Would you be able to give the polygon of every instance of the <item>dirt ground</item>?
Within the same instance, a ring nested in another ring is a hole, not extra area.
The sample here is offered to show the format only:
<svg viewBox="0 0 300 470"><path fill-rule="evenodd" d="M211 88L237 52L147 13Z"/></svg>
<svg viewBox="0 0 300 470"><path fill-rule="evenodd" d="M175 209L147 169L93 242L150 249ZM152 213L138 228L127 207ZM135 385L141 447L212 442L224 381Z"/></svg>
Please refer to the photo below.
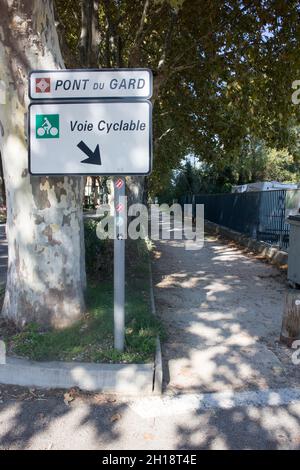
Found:
<svg viewBox="0 0 300 470"><path fill-rule="evenodd" d="M299 386L300 366L293 364L291 357L294 351L286 348L278 342L281 326L284 298L287 289L286 274L281 272L277 268L250 255L229 242L207 235L204 248L198 251L186 251L182 240L166 240L157 242L153 270L157 310L166 327L167 338L163 346L163 354L165 373L165 390L170 393L198 391L203 392L217 392L227 390L248 390Z"/></svg>

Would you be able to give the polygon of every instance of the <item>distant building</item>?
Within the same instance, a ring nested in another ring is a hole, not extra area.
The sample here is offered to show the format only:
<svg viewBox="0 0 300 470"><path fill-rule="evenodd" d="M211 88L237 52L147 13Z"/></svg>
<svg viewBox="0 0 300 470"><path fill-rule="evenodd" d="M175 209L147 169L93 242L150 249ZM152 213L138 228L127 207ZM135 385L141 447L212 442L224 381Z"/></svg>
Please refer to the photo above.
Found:
<svg viewBox="0 0 300 470"><path fill-rule="evenodd" d="M87 176L86 179L84 191L84 208L97 208L101 204L105 204L109 202L110 194L109 188L110 186L109 181L107 177L93 176Z"/></svg>
<svg viewBox="0 0 300 470"><path fill-rule="evenodd" d="M250 192L257 191L263 191L282 190L286 189L287 190L291 190L300 189L300 182L299 184L295 183L283 183L275 181L271 181L273 182L258 182L241 185L233 186L231 192L234 193Z"/></svg>

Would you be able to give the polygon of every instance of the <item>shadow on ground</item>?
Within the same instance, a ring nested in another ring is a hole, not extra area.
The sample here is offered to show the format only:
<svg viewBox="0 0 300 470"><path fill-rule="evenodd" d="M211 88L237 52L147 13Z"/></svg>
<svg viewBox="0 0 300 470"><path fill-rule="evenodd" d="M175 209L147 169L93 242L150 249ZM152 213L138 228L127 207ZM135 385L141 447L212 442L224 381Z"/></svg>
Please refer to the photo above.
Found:
<svg viewBox="0 0 300 470"><path fill-rule="evenodd" d="M165 371L165 398L145 399L138 411L139 399L126 401L98 394L79 394L70 404L62 391L42 391L0 386L0 449L7 449L236 449L300 449L300 400L283 406L276 402L276 391L283 387L296 387L299 383L299 366L292 365L290 352L277 343L281 325L283 299L286 289L284 278L275 268L244 254L236 248L210 237L201 251L186 251L181 240L164 241L157 243L153 268L157 309L166 327L167 336L163 349ZM241 406L218 403L208 409L200 405L193 406L193 396L185 392L203 393L230 390L234 393L245 390L269 390L267 403L263 406L251 403ZM187 405L181 404L182 397L187 397Z"/></svg>
<svg viewBox="0 0 300 470"><path fill-rule="evenodd" d="M165 391L175 393L190 391L212 392L230 389L237 390L261 389L288 386L298 386L300 375L299 367L293 364L291 358L293 351L281 346L278 341L280 333L284 298L287 287L283 274L274 267L245 254L233 245L222 243L214 238L207 236L203 250L195 251L186 251L182 240L157 241L153 270L155 285L155 296L158 313L165 326L167 337L163 347L163 354L165 374Z"/></svg>
<svg viewBox="0 0 300 470"><path fill-rule="evenodd" d="M0 449L24 449L32 447L38 449L62 449L109 448L111 443L119 439L118 424L123 412L125 405L114 398L98 394L85 394L79 391L74 402L65 401L65 391L54 391L30 390L19 387L0 386L0 398L2 402L0 406Z"/></svg>
<svg viewBox="0 0 300 470"><path fill-rule="evenodd" d="M11 387L0 387L0 449L39 449L52 450L57 449L124 450L133 449L156 450L173 449L177 450L196 449L300 449L300 401L284 406L269 405L262 407L252 405L240 407L236 406L226 409L223 398L208 410L200 406L190 407L191 402L189 396L143 398L125 401L99 394L84 394L79 392L74 401L70 403L64 402L64 392L60 391L49 392ZM182 397L188 398L188 403L181 403ZM274 393L270 393L270 404L274 399Z"/></svg>

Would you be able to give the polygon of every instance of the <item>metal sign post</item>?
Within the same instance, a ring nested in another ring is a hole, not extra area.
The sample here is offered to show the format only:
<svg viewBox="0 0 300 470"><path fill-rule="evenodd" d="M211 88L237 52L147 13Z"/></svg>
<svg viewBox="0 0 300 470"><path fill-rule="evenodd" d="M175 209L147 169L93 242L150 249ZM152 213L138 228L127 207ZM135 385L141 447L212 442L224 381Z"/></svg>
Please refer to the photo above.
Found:
<svg viewBox="0 0 300 470"><path fill-rule="evenodd" d="M126 228L125 217L126 212L125 193L125 179L121 177L117 177L114 181L114 197L115 219L114 259L114 348L122 352L124 349L125 331L125 240L126 236L125 232Z"/></svg>

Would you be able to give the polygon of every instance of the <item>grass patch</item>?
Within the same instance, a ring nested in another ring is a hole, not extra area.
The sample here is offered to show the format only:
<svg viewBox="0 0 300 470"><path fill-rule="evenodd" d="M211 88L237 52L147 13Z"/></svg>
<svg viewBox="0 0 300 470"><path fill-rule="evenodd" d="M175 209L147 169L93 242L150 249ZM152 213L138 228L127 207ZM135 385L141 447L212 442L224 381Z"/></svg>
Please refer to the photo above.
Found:
<svg viewBox="0 0 300 470"><path fill-rule="evenodd" d="M113 346L113 281L108 270L108 279L95 281L95 279L99 266L97 260L94 264L94 271L89 268L89 285L86 296L87 314L83 319L72 326L63 330L43 331L38 324L28 324L25 329L15 334L3 335L3 339L7 342L9 353L35 360L51 360L104 362L109 363L140 363L152 361L155 351L157 334L161 333L161 323L152 315L150 303L149 268L149 253L145 242L127 240L126 245L126 257L127 261L126 278L126 324L125 339L126 345L124 353L117 352ZM108 244L98 247L97 254L101 253L106 262L112 262L112 253L111 248ZM90 242L87 256L91 253L94 240ZM102 253L107 249L106 255Z"/></svg>
<svg viewBox="0 0 300 470"><path fill-rule="evenodd" d="M5 209L2 205L2 207L0 207L0 223L6 223L6 207Z"/></svg>

